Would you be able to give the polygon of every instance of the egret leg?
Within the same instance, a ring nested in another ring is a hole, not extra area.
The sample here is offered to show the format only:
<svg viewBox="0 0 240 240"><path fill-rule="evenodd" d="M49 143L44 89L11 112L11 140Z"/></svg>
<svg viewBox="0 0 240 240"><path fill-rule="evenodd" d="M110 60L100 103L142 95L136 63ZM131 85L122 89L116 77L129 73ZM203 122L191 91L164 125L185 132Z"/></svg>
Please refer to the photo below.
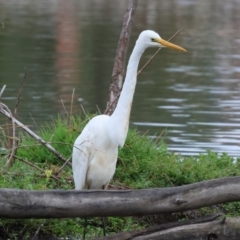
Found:
<svg viewBox="0 0 240 240"><path fill-rule="evenodd" d="M103 231L103 235L106 236L106 226L105 217L102 217L102 223Z"/></svg>
<svg viewBox="0 0 240 240"><path fill-rule="evenodd" d="M102 217L103 232L103 235L106 236L106 226L105 217ZM105 186L104 184L102 187L103 190L107 190L109 182L107 182Z"/></svg>
<svg viewBox="0 0 240 240"><path fill-rule="evenodd" d="M85 240L86 231L87 225L87 216L85 219L84 226L83 239Z"/></svg>

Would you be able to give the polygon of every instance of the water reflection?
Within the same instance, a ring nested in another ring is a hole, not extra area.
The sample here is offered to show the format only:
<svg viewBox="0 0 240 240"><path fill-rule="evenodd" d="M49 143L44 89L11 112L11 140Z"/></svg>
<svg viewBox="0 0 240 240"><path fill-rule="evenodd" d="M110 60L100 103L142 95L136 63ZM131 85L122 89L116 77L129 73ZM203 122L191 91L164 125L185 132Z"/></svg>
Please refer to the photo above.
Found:
<svg viewBox="0 0 240 240"><path fill-rule="evenodd" d="M240 111L239 102L240 83L239 79L240 69L240 57L239 16L240 0L199 1L189 0L170 1L158 0L139 0L130 46L131 50L138 35L143 29L154 29L167 39L177 31L183 28L183 32L172 41L188 49L188 53L184 54L164 49L139 77L131 117L131 125L136 127L143 132L149 131L150 137L154 138L164 131L164 138L170 149L185 155L194 155L209 149L228 153L233 156L240 156L239 139ZM5 30L0 32L0 84L7 84L2 100L13 109L25 66L29 68L29 73L22 96L19 108L19 119L26 124L34 125L29 116L30 112L38 125L48 121L59 113L64 112L63 101L67 111L77 113L81 111L80 103L89 112L96 112L98 107L104 112L108 94L108 88L114 60L116 47L121 28L122 17L127 5L127 0L88 0L59 1L49 0L36 1L20 0L6 1L0 0L0 21L5 23ZM148 50L143 57L141 65L151 56L154 50ZM71 111L72 91L75 87L74 103Z"/></svg>
<svg viewBox="0 0 240 240"><path fill-rule="evenodd" d="M58 5L58 9L56 13L56 39L55 52L56 56L55 65L55 73L54 84L56 87L56 92L59 93L59 97L55 99L55 111L60 112L66 111L64 102L61 104L59 104L59 99L63 100L70 99L74 93L73 89L76 79L81 83L80 73L79 69L81 69L81 58L78 57L78 54L81 42L81 35L77 33L82 33L78 31L77 18L77 14L74 10L74 2L70 1L60 1ZM70 109L69 112L74 111L74 109Z"/></svg>

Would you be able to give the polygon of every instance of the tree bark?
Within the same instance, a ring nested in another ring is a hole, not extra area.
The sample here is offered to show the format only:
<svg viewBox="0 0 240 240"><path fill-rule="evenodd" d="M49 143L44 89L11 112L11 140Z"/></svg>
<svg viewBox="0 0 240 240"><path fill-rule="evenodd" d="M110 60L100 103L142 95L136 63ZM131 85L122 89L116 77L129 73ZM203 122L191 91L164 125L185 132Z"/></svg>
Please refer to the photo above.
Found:
<svg viewBox="0 0 240 240"><path fill-rule="evenodd" d="M133 17L137 6L137 0L129 0L129 4L124 16L122 29L119 40L113 69L110 87L109 90L109 95L107 105L106 107L105 114L110 115L112 114L116 107L119 98L123 83L124 69L128 45L131 33Z"/></svg>
<svg viewBox="0 0 240 240"><path fill-rule="evenodd" d="M122 232L118 233L112 235L99 238L96 239L98 240L120 240L118 239L125 240L130 240L140 236L143 237L143 236L146 237L150 235L150 234L157 233L161 231L187 225L200 223L209 222L216 220L220 215L221 214L216 214L218 215L208 216L207 216L195 219L187 220L176 222L172 222L164 224L148 227L144 229L134 230L126 232Z"/></svg>
<svg viewBox="0 0 240 240"><path fill-rule="evenodd" d="M145 236L141 236L132 238L132 240L160 240L158 239L165 240L170 240L168 239L175 240L202 240L200 239L212 240L216 239L220 240L224 240L228 239L233 240L240 240L240 217L236 217L234 218L230 218L219 220L214 221L205 223L188 225L186 226L182 226L162 231L151 234Z"/></svg>
<svg viewBox="0 0 240 240"><path fill-rule="evenodd" d="M0 217L5 218L61 218L113 216L132 216L151 215L161 213L169 213L183 211L227 202L240 201L240 177L230 177L206 181L177 187L167 188L160 188L141 190L113 191L90 190L86 191L65 190L39 191L4 189L0 189Z"/></svg>

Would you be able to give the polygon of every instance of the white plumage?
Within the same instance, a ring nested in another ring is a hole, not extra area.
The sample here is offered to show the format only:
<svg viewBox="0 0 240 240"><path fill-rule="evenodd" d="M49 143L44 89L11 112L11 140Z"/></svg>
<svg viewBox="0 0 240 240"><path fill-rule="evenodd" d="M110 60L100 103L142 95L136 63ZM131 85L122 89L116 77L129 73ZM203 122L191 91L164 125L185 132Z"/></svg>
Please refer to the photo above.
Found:
<svg viewBox="0 0 240 240"><path fill-rule="evenodd" d="M103 115L96 116L90 120L76 140L73 147L72 164L75 187L76 190L89 189L106 189L115 172L118 153L118 148L123 146L125 142L128 130L130 113L137 79L137 70L140 58L147 47L167 47L182 51L186 51L186 50L176 45L170 43L164 40L155 32L150 30L146 30L141 33L136 43L129 60L125 81L123 87L116 109L111 116Z"/></svg>

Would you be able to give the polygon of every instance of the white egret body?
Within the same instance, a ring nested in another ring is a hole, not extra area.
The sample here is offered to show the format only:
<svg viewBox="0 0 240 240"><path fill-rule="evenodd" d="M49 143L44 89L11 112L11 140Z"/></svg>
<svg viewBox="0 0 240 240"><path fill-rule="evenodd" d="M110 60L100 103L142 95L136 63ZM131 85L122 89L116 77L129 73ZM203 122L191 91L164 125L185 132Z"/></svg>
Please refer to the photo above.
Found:
<svg viewBox="0 0 240 240"><path fill-rule="evenodd" d="M130 113L137 80L137 71L140 58L145 50L150 47L167 47L182 51L186 51L186 50L176 45L170 43L164 40L155 32L150 30L146 30L141 33L136 43L128 63L125 81L122 90L116 109L111 116L105 115L100 115L92 118L85 127L74 143L72 159L72 164L75 187L76 190L89 189L106 189L115 172L118 153L118 148L124 145L128 131Z"/></svg>

